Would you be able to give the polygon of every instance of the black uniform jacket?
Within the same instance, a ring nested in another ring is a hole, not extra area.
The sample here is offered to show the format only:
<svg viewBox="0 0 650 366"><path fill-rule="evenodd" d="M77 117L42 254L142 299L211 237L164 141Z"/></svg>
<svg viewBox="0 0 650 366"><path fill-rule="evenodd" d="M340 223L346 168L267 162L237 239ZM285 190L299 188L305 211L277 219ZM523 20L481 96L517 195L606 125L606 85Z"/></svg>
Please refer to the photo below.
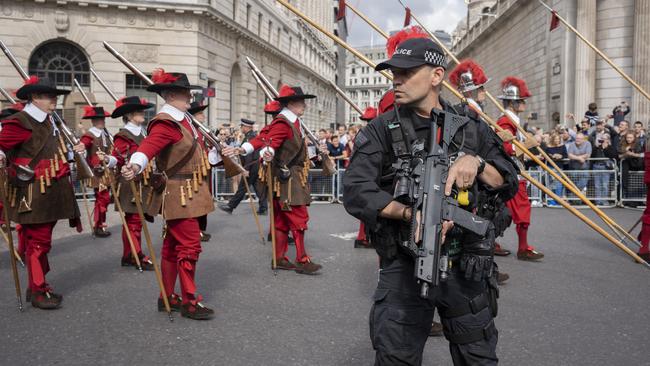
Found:
<svg viewBox="0 0 650 366"><path fill-rule="evenodd" d="M370 230L377 231L379 212L393 200L394 181L395 173L392 164L397 160L390 144L390 134L387 127L390 122L397 121L397 113L403 126L417 118L412 110L403 107L385 113L374 119L358 133L355 142L355 149L343 179L344 196L343 194L344 205L348 213L366 223ZM494 188L479 184L479 188L499 195L504 202L516 194L518 186L517 169L510 157L503 150L501 140L487 124L472 118L467 125L458 131L453 140L463 140L460 150L468 154L481 156L487 163L495 167L504 178L504 185ZM457 114L463 114L442 100L443 110ZM422 135L416 129L417 136Z"/></svg>

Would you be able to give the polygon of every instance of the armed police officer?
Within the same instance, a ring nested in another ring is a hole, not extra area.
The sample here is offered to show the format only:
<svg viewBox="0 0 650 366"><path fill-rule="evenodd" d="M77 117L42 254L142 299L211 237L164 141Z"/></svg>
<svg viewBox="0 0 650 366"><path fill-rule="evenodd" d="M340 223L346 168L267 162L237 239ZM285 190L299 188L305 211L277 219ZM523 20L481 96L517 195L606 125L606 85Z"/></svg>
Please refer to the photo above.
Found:
<svg viewBox="0 0 650 366"><path fill-rule="evenodd" d="M375 70L391 69L394 77L395 109L379 116L356 136L355 150L343 181L345 209L369 226L372 241L380 257L380 275L370 315L370 336L376 355L375 365L421 365L424 346L431 327L434 308L438 308L445 336L450 343L451 356L455 365L495 365L499 361L496 355L497 333L493 319L496 314L496 270L493 263L494 237L505 225L498 220L501 214L492 209L494 198L510 199L517 191L517 169L504 151L498 137L484 122L456 115L457 111L439 96L446 69L446 61L442 50L420 30L408 29L393 36L389 43L398 49L388 52L390 59L378 65ZM438 131L444 131L450 118L463 121L452 136L446 149L450 161L445 186L432 183L448 197L454 192L469 191L471 210L490 224L481 236L460 228L451 221L441 222L440 231L435 233L446 256L439 261L448 268L438 283L432 283L429 291L423 291L428 285L416 280L414 275L420 262L418 251L405 243L413 242L413 223L425 213L397 198L395 186L404 174L396 163L408 158L417 145L429 146L432 123L438 123Z"/></svg>

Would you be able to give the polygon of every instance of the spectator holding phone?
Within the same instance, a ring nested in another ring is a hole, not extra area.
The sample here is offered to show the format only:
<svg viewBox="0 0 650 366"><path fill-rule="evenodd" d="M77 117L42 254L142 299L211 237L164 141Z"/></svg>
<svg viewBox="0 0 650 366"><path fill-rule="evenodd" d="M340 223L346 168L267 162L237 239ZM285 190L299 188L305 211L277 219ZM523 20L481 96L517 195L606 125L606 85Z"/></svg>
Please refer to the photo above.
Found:
<svg viewBox="0 0 650 366"><path fill-rule="evenodd" d="M615 160L617 157L617 152L611 141L611 135L603 129L601 132L597 132L595 136L594 141L591 158L596 160L592 160L592 170L597 171L609 171L607 172L595 172L593 173L596 198L596 205L606 205L608 204L607 200L610 194L609 186L612 176L611 172L614 168ZM598 124L604 124L604 121L600 120Z"/></svg>
<svg viewBox="0 0 650 366"><path fill-rule="evenodd" d="M619 125L621 121L625 120L626 116L630 113L631 110L626 101L622 101L619 105L614 108L611 115L607 117L615 119L614 120L614 126L618 126Z"/></svg>

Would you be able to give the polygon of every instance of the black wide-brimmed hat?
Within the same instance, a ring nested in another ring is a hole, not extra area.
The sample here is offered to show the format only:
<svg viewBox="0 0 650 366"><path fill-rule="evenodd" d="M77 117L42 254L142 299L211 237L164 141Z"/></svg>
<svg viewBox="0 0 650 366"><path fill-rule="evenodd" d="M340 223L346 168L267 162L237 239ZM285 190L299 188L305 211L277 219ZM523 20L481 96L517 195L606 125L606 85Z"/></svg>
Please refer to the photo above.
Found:
<svg viewBox="0 0 650 366"><path fill-rule="evenodd" d="M190 104L190 108L186 111L193 115L206 109L208 106L207 104L205 105L200 102L196 101Z"/></svg>
<svg viewBox="0 0 650 366"><path fill-rule="evenodd" d="M148 86L146 90L152 92L159 93L165 90L180 89L190 90L201 89L203 87L196 85L191 85L186 74L182 73L166 73L163 69L159 68L154 70L152 73L152 80L154 84Z"/></svg>
<svg viewBox="0 0 650 366"><path fill-rule="evenodd" d="M84 114L82 118L83 119L103 119L112 115L106 111L104 111L104 108L100 106L101 107L93 106L85 106L84 109Z"/></svg>
<svg viewBox="0 0 650 366"><path fill-rule="evenodd" d="M301 88L302 87L290 87L286 85L282 85L281 89L280 87L279 95L274 99L282 103L286 103L290 101L296 100L300 100L316 98L316 95L305 94Z"/></svg>
<svg viewBox="0 0 650 366"><path fill-rule="evenodd" d="M147 99L142 99L136 96L131 96L127 97L124 97L116 101L114 110L111 115L112 118L116 118L121 117L129 113L137 111L141 111L149 109L155 106L152 103L148 103Z"/></svg>
<svg viewBox="0 0 650 366"><path fill-rule="evenodd" d="M23 100L28 100L32 94L43 94L66 95L72 91L68 90L58 89L55 84L54 81L47 77L30 76L25 82L23 86L16 91L16 98Z"/></svg>
<svg viewBox="0 0 650 366"><path fill-rule="evenodd" d="M0 120L4 119L18 112L23 110L24 106L24 104L19 102L11 105L8 107L0 111Z"/></svg>

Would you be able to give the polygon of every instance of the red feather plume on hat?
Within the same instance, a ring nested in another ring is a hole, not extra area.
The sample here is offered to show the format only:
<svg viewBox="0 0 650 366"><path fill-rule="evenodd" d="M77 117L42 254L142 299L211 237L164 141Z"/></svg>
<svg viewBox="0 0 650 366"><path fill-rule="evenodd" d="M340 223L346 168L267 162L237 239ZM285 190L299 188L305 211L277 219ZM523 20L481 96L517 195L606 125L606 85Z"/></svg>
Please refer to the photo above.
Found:
<svg viewBox="0 0 650 366"><path fill-rule="evenodd" d="M391 110L394 108L395 98L394 90L390 89L382 96L378 104L378 114L382 114Z"/></svg>
<svg viewBox="0 0 650 366"><path fill-rule="evenodd" d="M144 98L142 98L141 97L140 102L142 105L146 105L148 104L148 100Z"/></svg>
<svg viewBox="0 0 650 366"><path fill-rule="evenodd" d="M118 108L124 105L127 98L128 97L125 97L121 98L115 102L115 108Z"/></svg>
<svg viewBox="0 0 650 366"><path fill-rule="evenodd" d="M26 79L24 85L31 85L36 84L40 81L39 80L38 76L34 75L33 75Z"/></svg>
<svg viewBox="0 0 650 366"><path fill-rule="evenodd" d="M269 113L279 112L281 110L281 106L280 102L274 100L267 103L264 108L264 112Z"/></svg>
<svg viewBox="0 0 650 366"><path fill-rule="evenodd" d="M386 48L388 58L393 57L392 56L399 45L406 40L410 39L421 38L428 38L428 34L423 31L421 27L417 26L412 26L403 29L392 36L387 40Z"/></svg>
<svg viewBox="0 0 650 366"><path fill-rule="evenodd" d="M157 68L152 71L152 81L156 84L167 84L175 82L178 78L179 77L176 77L171 74L165 72L163 68Z"/></svg>
<svg viewBox="0 0 650 366"><path fill-rule="evenodd" d="M516 86L519 90L519 97L522 98L527 98L532 96L524 80L511 76L504 78L501 83L502 89L503 89L509 85L511 85Z"/></svg>
<svg viewBox="0 0 650 366"><path fill-rule="evenodd" d="M93 106L88 105L83 107L84 109L84 115L87 116L93 116L95 115L95 111L94 106Z"/></svg>
<svg viewBox="0 0 650 366"><path fill-rule="evenodd" d="M467 59L458 64L454 69L449 75L449 79L453 86L457 88L460 84L460 75L468 71L470 71L472 75L474 85L480 85L485 84L488 80L483 70L480 65L471 59Z"/></svg>
<svg viewBox="0 0 650 366"><path fill-rule="evenodd" d="M295 90L289 86L285 84L283 84L280 89L279 92L279 97L284 97L291 96L295 95Z"/></svg>

